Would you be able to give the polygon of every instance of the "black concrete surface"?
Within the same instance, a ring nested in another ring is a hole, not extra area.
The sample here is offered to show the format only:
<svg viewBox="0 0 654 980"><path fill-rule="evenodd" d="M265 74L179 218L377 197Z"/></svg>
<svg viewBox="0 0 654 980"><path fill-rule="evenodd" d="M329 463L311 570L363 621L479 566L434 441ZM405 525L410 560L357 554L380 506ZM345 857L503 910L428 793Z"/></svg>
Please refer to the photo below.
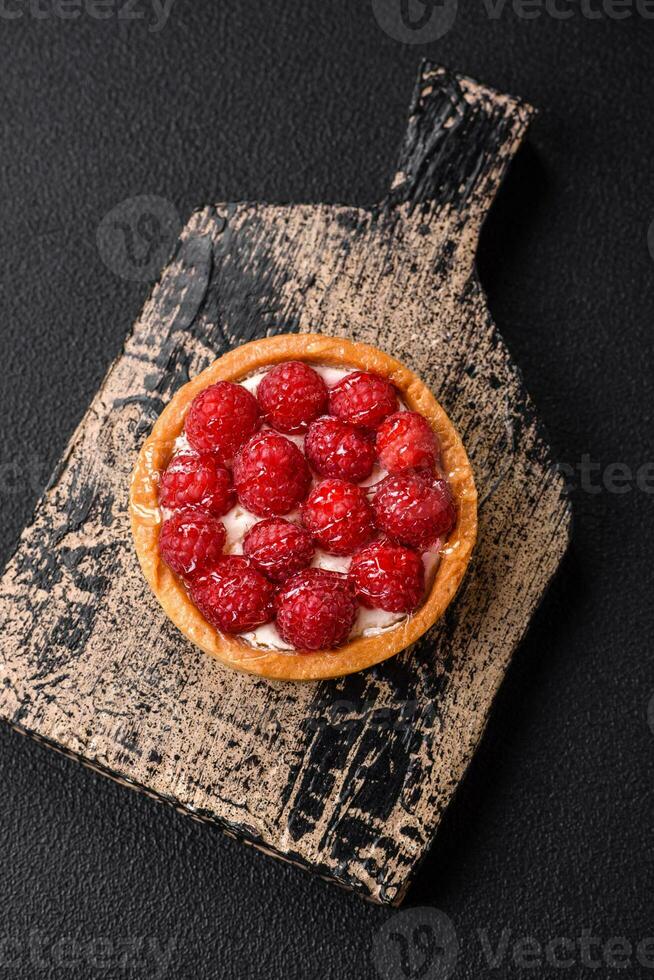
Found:
<svg viewBox="0 0 654 980"><path fill-rule="evenodd" d="M570 472L575 513L574 544L500 692L484 741L407 902L439 909L452 922L445 955L431 949L429 939L443 940L442 917L420 932L418 912L387 924L392 914L239 845L1 728L0 733L0 977L326 978L424 978L654 976L653 864L654 692L652 585L654 482L652 335L654 182L654 6L642 0L464 2L433 13L449 31L429 43L411 44L386 34L372 9L399 7L400 0L174 0L164 26L151 1L4 0L0 5L1 335L0 558L8 557L46 479L148 294L148 284L119 277L100 259L95 234L104 215L127 198L143 194L163 196L185 220L194 206L214 200L323 201L370 205L386 190L420 57L428 57L532 101L542 111L513 166L483 234L478 264L492 309L547 426L558 457Z"/></svg>

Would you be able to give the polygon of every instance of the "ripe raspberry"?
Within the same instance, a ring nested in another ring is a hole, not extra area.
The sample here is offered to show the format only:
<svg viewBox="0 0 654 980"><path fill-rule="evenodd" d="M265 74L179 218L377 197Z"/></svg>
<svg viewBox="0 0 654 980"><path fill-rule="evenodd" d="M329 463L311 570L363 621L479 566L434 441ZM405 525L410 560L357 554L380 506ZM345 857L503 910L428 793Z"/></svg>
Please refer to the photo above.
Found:
<svg viewBox="0 0 654 980"><path fill-rule="evenodd" d="M257 391L257 398L264 414L272 427L279 431L292 434L303 432L312 421L327 410L328 398L327 387L319 374L303 362L292 361L278 365L268 372L259 385Z"/></svg>
<svg viewBox="0 0 654 980"><path fill-rule="evenodd" d="M221 557L226 535L224 525L214 518L199 511L190 510L176 513L169 519L163 522L159 536L159 551L162 558L174 572L182 576L190 576L203 569L210 563Z"/></svg>
<svg viewBox="0 0 654 980"><path fill-rule="evenodd" d="M254 396L245 387L225 381L221 381L208 387L198 394L191 404L186 420L185 431L190 445L198 452L215 452L221 463L229 463L237 451L250 436L259 428L260 421L259 406Z"/></svg>
<svg viewBox="0 0 654 980"><path fill-rule="evenodd" d="M431 482L419 474L407 473L387 477L380 485L373 500L373 507L378 525L391 537L403 543L425 551L437 538L447 535L456 521L456 508L447 482L439 478Z"/></svg>
<svg viewBox="0 0 654 980"><path fill-rule="evenodd" d="M324 417L312 423L305 439L305 452L310 463L319 474L328 477L338 477L356 483L367 478L373 470L375 455L373 442L366 432L336 418Z"/></svg>
<svg viewBox="0 0 654 980"><path fill-rule="evenodd" d="M355 620L357 608L353 587L346 576L330 570L311 568L294 575L283 585L276 597L276 617L277 627L283 639L299 650L328 650L341 644L347 639Z"/></svg>
<svg viewBox="0 0 654 980"><path fill-rule="evenodd" d="M415 552L405 547L385 542L375 542L357 553L352 560L350 568L350 577L354 584L357 597L362 604L370 608L377 608L392 612L410 612L416 609L423 598L425 581L423 561Z"/></svg>
<svg viewBox="0 0 654 980"><path fill-rule="evenodd" d="M376 438L376 449L381 465L391 473L397 473L412 469L425 469L433 471L440 454L438 440L427 420L418 413L405 411L396 413L386 418L378 430Z"/></svg>
<svg viewBox="0 0 654 980"><path fill-rule="evenodd" d="M215 517L219 517L226 513L235 504L235 496L229 472L219 462L214 454L193 455L187 454L180 454L172 459L162 477L159 492L159 504L170 510L198 507Z"/></svg>
<svg viewBox="0 0 654 980"><path fill-rule="evenodd" d="M196 577L191 584L190 593L191 599L209 623L222 632L233 634L249 631L272 620L274 615L274 587L244 557L229 555L211 565L204 574Z"/></svg>
<svg viewBox="0 0 654 980"><path fill-rule="evenodd" d="M306 495L311 481L310 473L304 456L295 444L286 438L269 430L255 434L241 449L234 460L233 477L238 496L243 506L256 515L266 517L283 515L295 508Z"/></svg>
<svg viewBox="0 0 654 980"><path fill-rule="evenodd" d="M396 391L392 384L385 379L373 373L355 372L346 376L331 389L329 395L329 412L342 420L363 427L374 429L390 414L397 411L398 405Z"/></svg>
<svg viewBox="0 0 654 980"><path fill-rule="evenodd" d="M323 481L312 489L302 509L303 522L317 543L328 553L336 555L349 555L372 538L374 531L374 515L364 490L355 485L339 479L329 479Z"/></svg>
<svg viewBox="0 0 654 980"><path fill-rule="evenodd" d="M246 535L243 541L243 551L257 569L274 582L280 582L309 565L314 555L314 548L310 535L303 527L281 518L270 518L254 525Z"/></svg>

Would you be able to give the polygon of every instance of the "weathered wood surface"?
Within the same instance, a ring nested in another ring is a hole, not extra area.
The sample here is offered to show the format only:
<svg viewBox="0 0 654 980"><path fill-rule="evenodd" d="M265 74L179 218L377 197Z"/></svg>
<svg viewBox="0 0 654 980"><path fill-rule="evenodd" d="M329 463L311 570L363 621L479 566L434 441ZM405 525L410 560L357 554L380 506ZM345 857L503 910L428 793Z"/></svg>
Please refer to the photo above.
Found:
<svg viewBox="0 0 654 980"><path fill-rule="evenodd" d="M0 584L1 657L0 714L10 725L192 814L382 902L399 903L480 738L494 694L568 541L569 511L548 449L521 381L489 316L473 265L480 223L529 121L530 107L441 69L424 65L414 97L407 135L389 198L373 211L327 206L214 205L192 215L176 252L78 429ZM301 686L267 681L228 671L187 643L163 615L142 579L130 541L127 512L128 479L138 448L161 408L178 387L230 347L257 336L297 330L343 335L378 345L406 362L427 381L459 428L475 468L481 499L479 544L464 587L445 618L415 648L372 670L340 680Z"/></svg>

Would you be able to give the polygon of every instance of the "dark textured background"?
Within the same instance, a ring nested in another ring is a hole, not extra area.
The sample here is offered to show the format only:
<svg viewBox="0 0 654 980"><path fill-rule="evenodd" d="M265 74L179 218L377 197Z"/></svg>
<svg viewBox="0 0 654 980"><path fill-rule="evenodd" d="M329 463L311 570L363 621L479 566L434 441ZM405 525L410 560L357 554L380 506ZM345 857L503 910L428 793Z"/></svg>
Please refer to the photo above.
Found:
<svg viewBox="0 0 654 980"><path fill-rule="evenodd" d="M634 472L652 459L653 263L646 243L654 214L653 20L582 17L522 19L508 6L498 20L489 19L481 3L462 3L453 30L431 45L403 45L380 30L368 0L177 0L162 32L150 34L145 23L0 17L3 366L0 387L4 434L0 457L1 552L7 558L43 484L143 303L149 286L119 279L100 261L95 229L106 212L129 196L155 193L173 201L184 221L194 206L215 200L321 201L370 205L386 191L420 57L426 56L526 98L542 109L484 230L478 265L492 309L546 423L558 458L575 467L587 456L600 467L623 462ZM653 688L651 580L653 494L637 488L610 493L593 471L593 492L574 477L574 545L501 690L486 737L408 902L439 907L452 918L461 948L454 978L653 975L634 961L621 973L607 966L524 969L511 962L511 943L520 936L577 938L588 928L603 941L623 935L635 943L654 934L652 907L654 738L647 721ZM156 976L152 951L172 942L167 977L374 979L374 934L391 914L221 836L2 729L0 733L0 977ZM478 930L494 945L510 931L509 953L499 969L490 968ZM103 936L114 955L92 963L88 943ZM62 937L78 937L86 953L59 943ZM142 937L138 956L129 937Z"/></svg>

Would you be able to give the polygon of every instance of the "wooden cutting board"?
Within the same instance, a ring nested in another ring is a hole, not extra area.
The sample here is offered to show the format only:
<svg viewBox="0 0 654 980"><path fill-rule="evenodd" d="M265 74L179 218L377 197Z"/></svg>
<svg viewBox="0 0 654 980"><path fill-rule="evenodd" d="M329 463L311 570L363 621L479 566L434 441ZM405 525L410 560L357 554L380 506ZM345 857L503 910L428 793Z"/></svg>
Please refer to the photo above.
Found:
<svg viewBox="0 0 654 980"><path fill-rule="evenodd" d="M387 199L373 210L317 205L215 204L192 214L171 260L73 438L0 584L1 657L0 716L16 729L197 818L217 823L233 835L381 902L399 904L482 735L494 694L567 545L571 515L548 446L518 373L491 319L473 266L480 226L532 114L529 105L427 63L421 68L398 166ZM443 620L412 649L372 670L337 681L299 685L275 683L228 671L185 641L163 614L143 581L130 540L127 510L129 476L137 451L162 407L177 388L231 347L256 337L292 331L318 331L375 344L404 361L425 379L459 429L474 465L480 494L480 535L475 558L461 592Z"/></svg>

